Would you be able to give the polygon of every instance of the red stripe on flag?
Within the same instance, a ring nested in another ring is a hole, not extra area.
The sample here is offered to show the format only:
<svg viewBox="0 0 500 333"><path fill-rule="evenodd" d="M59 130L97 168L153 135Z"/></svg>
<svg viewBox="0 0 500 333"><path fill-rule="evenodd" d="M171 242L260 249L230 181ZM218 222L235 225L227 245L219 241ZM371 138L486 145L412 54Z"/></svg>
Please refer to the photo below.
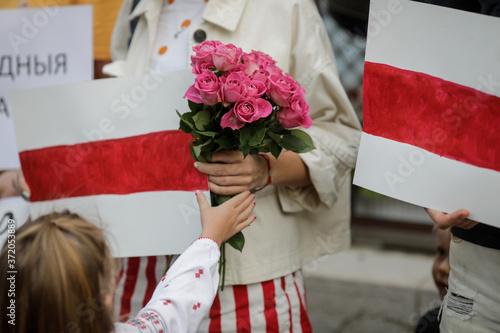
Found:
<svg viewBox="0 0 500 333"><path fill-rule="evenodd" d="M236 316L236 328L238 333L251 332L251 328L249 306L249 301L247 289L247 285L236 285L232 287L234 295Z"/></svg>
<svg viewBox="0 0 500 333"><path fill-rule="evenodd" d="M209 313L210 322L208 332L211 333L216 333L221 332L221 306L220 301L219 294L217 293Z"/></svg>
<svg viewBox="0 0 500 333"><path fill-rule="evenodd" d="M142 305L144 307L148 303L152 296L157 285L156 276L156 269L157 257L155 256L148 256L147 259L146 273L147 287L144 297Z"/></svg>
<svg viewBox="0 0 500 333"><path fill-rule="evenodd" d="M274 280L262 282L263 295L264 305L264 314L266 322L266 332L278 332L279 328L278 315L276 309L276 297Z"/></svg>
<svg viewBox="0 0 500 333"><path fill-rule="evenodd" d="M158 132L119 139L97 141L66 146L57 146L21 152L20 156L23 172L27 182L32 190L30 201L37 201L53 200L63 198L107 194L127 194L139 192L158 191L181 191L208 190L207 177L195 169L188 142L193 138L188 134L176 130Z"/></svg>
<svg viewBox="0 0 500 333"><path fill-rule="evenodd" d="M500 106L500 98L474 89L425 74L401 69L382 64L365 62L364 78L363 117L363 131L369 134L416 146L441 156L477 166L500 171Z"/></svg>

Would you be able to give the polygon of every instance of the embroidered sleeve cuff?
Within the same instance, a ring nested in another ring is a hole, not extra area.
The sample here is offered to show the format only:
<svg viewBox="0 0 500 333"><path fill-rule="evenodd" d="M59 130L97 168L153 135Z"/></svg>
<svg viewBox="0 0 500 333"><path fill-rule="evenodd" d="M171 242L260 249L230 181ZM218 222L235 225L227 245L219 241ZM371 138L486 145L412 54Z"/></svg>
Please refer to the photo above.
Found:
<svg viewBox="0 0 500 333"><path fill-rule="evenodd" d="M219 244L213 239L209 237L200 237L195 240L194 240L192 244L193 244L200 241L207 240L212 242L216 244L218 249L219 247L220 249L220 244Z"/></svg>

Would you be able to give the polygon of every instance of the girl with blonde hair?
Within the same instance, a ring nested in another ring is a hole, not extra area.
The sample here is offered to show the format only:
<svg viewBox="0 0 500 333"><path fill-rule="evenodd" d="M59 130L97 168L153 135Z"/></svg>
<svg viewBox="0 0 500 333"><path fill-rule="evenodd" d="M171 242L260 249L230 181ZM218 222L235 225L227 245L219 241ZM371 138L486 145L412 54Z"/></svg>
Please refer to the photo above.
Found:
<svg viewBox="0 0 500 333"><path fill-rule="evenodd" d="M254 221L255 215L250 216L254 206L254 195L247 191L235 197L218 207L210 207L204 195L199 192L195 193L201 212L202 233L170 268L158 285L150 301L139 313L136 318L126 323L114 323L111 307L114 287L114 265L102 230L77 215L66 212L47 215L25 224L15 233L15 269L11 264L12 255L6 242L0 254L0 308L7 309L15 303L15 309L0 317L0 331L5 333L12 332L78 332L82 333L135 332L195 332L204 316L208 313L218 288L219 245Z"/></svg>

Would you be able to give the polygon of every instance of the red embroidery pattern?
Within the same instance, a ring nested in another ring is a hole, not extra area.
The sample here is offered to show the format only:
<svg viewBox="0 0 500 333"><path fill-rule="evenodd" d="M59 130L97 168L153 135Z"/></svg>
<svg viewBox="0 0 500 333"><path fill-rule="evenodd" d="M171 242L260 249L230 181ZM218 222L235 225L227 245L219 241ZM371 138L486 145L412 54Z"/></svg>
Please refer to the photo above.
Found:
<svg viewBox="0 0 500 333"><path fill-rule="evenodd" d="M154 313L155 312L152 312L148 313L150 317L151 316L152 316L156 318L159 318L158 314Z"/></svg>
<svg viewBox="0 0 500 333"><path fill-rule="evenodd" d="M165 305L171 304L171 301L169 300L167 300L162 303Z"/></svg>
<svg viewBox="0 0 500 333"><path fill-rule="evenodd" d="M204 274L203 269L199 269L198 273L195 274L196 278L200 278L201 275Z"/></svg>
<svg viewBox="0 0 500 333"><path fill-rule="evenodd" d="M165 327L159 319L159 315L154 312L149 312L147 313L141 314L140 318L138 318L128 321L127 324L131 325L139 329L144 331L146 330L151 332L153 328L155 332L164 333L165 331ZM163 304L167 304L171 302L170 299Z"/></svg>
<svg viewBox="0 0 500 333"><path fill-rule="evenodd" d="M202 306L201 305L199 302L197 304L193 305L193 310L195 310L195 311Z"/></svg>

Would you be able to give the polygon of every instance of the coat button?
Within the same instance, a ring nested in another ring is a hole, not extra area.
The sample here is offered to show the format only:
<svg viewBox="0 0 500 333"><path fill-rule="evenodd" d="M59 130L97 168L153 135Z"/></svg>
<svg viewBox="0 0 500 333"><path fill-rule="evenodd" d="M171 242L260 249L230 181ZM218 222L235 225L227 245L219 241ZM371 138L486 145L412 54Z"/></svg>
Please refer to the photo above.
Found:
<svg viewBox="0 0 500 333"><path fill-rule="evenodd" d="M201 42L205 41L207 36L205 31L200 29L199 29L194 32L194 39L197 43L201 43Z"/></svg>

